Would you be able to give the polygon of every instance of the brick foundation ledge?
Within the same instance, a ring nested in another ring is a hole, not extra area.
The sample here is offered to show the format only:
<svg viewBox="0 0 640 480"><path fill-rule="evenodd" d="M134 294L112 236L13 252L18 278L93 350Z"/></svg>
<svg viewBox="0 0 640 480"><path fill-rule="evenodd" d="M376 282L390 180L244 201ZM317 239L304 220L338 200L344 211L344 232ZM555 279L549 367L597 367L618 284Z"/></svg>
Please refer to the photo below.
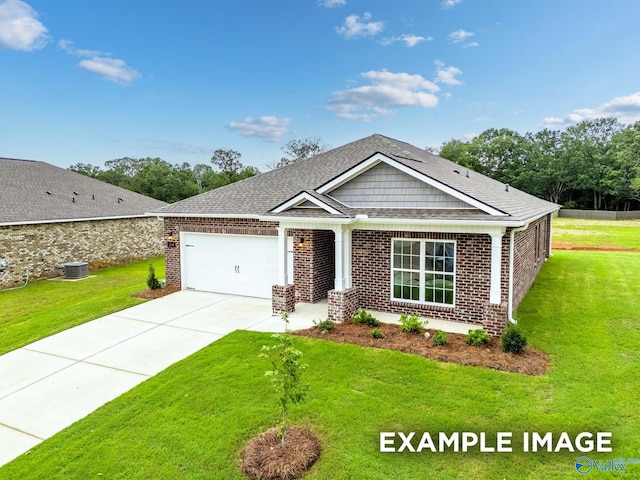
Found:
<svg viewBox="0 0 640 480"><path fill-rule="evenodd" d="M286 312L292 313L295 309L296 298L295 295L295 286L294 284L287 285L272 285L272 314L277 315Z"/></svg>
<svg viewBox="0 0 640 480"><path fill-rule="evenodd" d="M353 287L342 291L332 290L328 291L328 316L330 320L342 322L340 321L350 320L352 316L356 313L359 307L359 293L357 288Z"/></svg>

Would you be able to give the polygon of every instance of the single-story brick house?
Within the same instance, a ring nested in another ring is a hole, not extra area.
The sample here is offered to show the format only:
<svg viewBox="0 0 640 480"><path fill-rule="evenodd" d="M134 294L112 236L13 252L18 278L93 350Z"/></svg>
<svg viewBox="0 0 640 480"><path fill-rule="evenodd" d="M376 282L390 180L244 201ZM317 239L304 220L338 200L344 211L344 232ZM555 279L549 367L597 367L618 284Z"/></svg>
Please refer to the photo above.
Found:
<svg viewBox="0 0 640 480"><path fill-rule="evenodd" d="M502 331L550 253L551 216L559 207L472 171L409 144L379 135L374 135L292 164L173 204L153 212L164 217L167 283L183 288L272 298L273 312L294 311L296 302L314 302L328 297L328 316L335 320L348 319L359 307L395 313L418 313L422 316L466 323L496 334Z"/></svg>
<svg viewBox="0 0 640 480"><path fill-rule="evenodd" d="M89 177L39 161L0 158L0 177L2 184L0 191L0 289L23 285L27 275L32 279L59 276L63 271L63 264L77 261L88 262L90 266L114 264L163 254L162 221L146 212L162 207L165 203Z"/></svg>

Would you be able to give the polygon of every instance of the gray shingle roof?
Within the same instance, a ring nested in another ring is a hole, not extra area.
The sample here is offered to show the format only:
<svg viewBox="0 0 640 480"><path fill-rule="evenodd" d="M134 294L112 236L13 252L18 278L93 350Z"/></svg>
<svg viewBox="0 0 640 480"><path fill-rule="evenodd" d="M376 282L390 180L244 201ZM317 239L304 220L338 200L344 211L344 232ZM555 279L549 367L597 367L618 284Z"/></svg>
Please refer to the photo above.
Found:
<svg viewBox="0 0 640 480"><path fill-rule="evenodd" d="M141 216L152 210L164 207L165 203L95 179L39 161L23 160L0 158L0 224L40 222Z"/></svg>
<svg viewBox="0 0 640 480"><path fill-rule="evenodd" d="M401 210L367 211L346 207L314 191L375 154L380 153L408 167L495 209L505 213L507 217L498 217L480 212L458 211L461 219L479 219L521 222L552 211L558 206L511 187L506 192L504 184L472 171L467 175L463 167L412 145L376 134L298 162L167 206L155 212L164 216L183 215L250 215L263 216L284 214L270 214L271 210L303 191L314 192L316 196L351 218L363 213L382 218L407 218L407 212ZM436 218L451 219L452 211L415 211L415 218ZM319 216L318 212L301 213L303 209L296 209L302 217ZM325 212L323 216L330 218L337 218ZM296 216L290 211L283 216Z"/></svg>

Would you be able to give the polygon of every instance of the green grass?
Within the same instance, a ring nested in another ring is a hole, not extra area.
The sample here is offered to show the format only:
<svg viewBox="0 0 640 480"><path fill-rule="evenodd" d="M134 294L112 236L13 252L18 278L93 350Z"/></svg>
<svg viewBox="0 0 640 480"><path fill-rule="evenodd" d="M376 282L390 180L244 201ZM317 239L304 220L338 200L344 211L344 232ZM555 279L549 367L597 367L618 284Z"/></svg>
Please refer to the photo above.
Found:
<svg viewBox="0 0 640 480"><path fill-rule="evenodd" d="M619 249L640 249L640 220L618 221L590 220L563 218L553 218L553 240L564 244L581 247L597 247L601 248L612 247Z"/></svg>
<svg viewBox="0 0 640 480"><path fill-rule="evenodd" d="M322 441L323 451L320 459L305 479L328 479L558 479L579 477L573 466L580 453L379 453L380 431L514 432L514 448L520 448L522 431L552 432L613 431L613 453L586 454L598 459L640 457L640 408L640 281L640 255L632 253L558 252L548 261L516 315L531 345L550 353L551 370L542 378L436 362L407 354L303 338L294 339L309 366L305 376L312 386L306 403L289 410L292 422L313 428ZM264 375L268 360L258 357L261 345L271 342L268 334L236 331L137 387L0 469L0 478L108 479L243 479L237 466L239 453L249 438L274 425L278 417L277 399ZM624 478L640 478L640 465L631 465ZM594 472L588 478L604 478Z"/></svg>
<svg viewBox="0 0 640 480"><path fill-rule="evenodd" d="M29 284L22 289L0 292L0 355L66 329L143 302L144 300L131 297L132 293L145 289L149 263L153 264L159 279L164 277L164 257L159 257L121 266L105 268L90 272L90 277L80 281L41 280Z"/></svg>

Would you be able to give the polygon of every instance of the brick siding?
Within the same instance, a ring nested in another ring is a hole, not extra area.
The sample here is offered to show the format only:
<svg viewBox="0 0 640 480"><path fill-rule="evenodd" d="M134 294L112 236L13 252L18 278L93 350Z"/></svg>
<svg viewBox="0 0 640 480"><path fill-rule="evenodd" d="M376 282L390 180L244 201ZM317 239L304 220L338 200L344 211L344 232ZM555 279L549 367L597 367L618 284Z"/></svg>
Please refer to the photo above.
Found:
<svg viewBox="0 0 640 480"><path fill-rule="evenodd" d="M291 312L295 311L295 305L296 301L295 292L295 287L292 283L286 286L278 285L272 286L272 313L275 315L285 312Z"/></svg>
<svg viewBox="0 0 640 480"><path fill-rule="evenodd" d="M328 318L334 321L348 321L357 311L360 306L359 292L358 288L350 288L342 291L330 290L328 293Z"/></svg>
<svg viewBox="0 0 640 480"><path fill-rule="evenodd" d="M512 307L515 310L522 300L530 288L549 254L549 237L551 226L551 215L548 215L530 224L526 230L514 234L513 297L513 302Z"/></svg>
<svg viewBox="0 0 640 480"><path fill-rule="evenodd" d="M288 232L294 239L294 282L296 286L296 297L298 301L310 303L314 303L327 297L327 292L334 287L335 269L335 233L330 230L311 230L293 229ZM300 238L304 238L304 244L300 244Z"/></svg>
<svg viewBox="0 0 640 480"><path fill-rule="evenodd" d="M8 262L6 271L0 274L0 288L8 288L23 285L25 278L25 269L29 269L29 279L57 277L64 274L64 263L79 261L88 262L90 269L162 255L162 222L155 217L122 219L68 222L6 226L0 227L0 257Z"/></svg>
<svg viewBox="0 0 640 480"><path fill-rule="evenodd" d="M175 247L169 247L165 241L166 273L166 280L168 285L173 285L181 288L180 232L231 234L277 236L278 222L264 222L252 219L228 219L206 218L182 218L173 217L165 218L164 225L165 240L173 232Z"/></svg>
<svg viewBox="0 0 640 480"><path fill-rule="evenodd" d="M489 303L491 252L491 239L489 235L473 234L454 234L419 232L379 231L353 230L352 235L352 283L359 291L360 307L368 309L396 313L417 313L425 317L466 323L483 326L485 319L485 306ZM392 238L445 240L456 241L456 274L455 307L405 302L391 299L391 250Z"/></svg>

